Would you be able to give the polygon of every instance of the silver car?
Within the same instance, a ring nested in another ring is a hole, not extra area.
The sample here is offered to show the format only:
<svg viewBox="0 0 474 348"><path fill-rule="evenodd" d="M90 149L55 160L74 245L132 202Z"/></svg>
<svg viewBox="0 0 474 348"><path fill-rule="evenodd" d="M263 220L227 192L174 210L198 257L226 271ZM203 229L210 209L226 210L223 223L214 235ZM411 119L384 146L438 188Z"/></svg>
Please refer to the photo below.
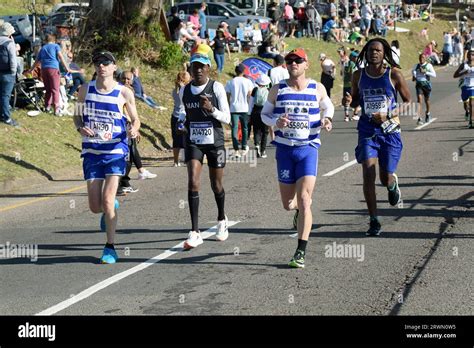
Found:
<svg viewBox="0 0 474 348"><path fill-rule="evenodd" d="M271 19L267 17L248 15L245 14L232 4L226 3L213 3L209 2L206 9L207 25L207 29L217 29L220 22L225 21L229 24L229 31L234 34L240 23L244 24L249 20L252 22L265 23L269 23ZM189 21L189 17L197 7L198 10L202 3L186 2L176 4L176 5L180 19L186 22Z"/></svg>

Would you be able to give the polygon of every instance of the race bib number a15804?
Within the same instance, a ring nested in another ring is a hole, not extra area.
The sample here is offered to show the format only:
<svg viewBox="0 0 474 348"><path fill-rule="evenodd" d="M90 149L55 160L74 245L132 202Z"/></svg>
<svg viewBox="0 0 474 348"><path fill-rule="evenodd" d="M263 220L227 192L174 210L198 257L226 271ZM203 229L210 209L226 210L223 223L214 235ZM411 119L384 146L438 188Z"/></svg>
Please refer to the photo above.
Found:
<svg viewBox="0 0 474 348"><path fill-rule="evenodd" d="M290 138L298 140L308 140L310 133L310 124L308 115L289 115L289 123L282 131L284 137Z"/></svg>
<svg viewBox="0 0 474 348"><path fill-rule="evenodd" d="M190 139L192 143L199 145L207 145L214 144L214 131L213 127L212 122L190 122Z"/></svg>

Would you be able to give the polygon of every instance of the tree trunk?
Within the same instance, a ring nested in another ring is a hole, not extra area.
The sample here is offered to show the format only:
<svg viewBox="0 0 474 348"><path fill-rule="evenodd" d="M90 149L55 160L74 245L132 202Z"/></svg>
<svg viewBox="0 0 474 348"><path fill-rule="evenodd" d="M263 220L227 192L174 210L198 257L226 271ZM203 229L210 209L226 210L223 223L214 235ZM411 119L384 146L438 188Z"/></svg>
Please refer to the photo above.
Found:
<svg viewBox="0 0 474 348"><path fill-rule="evenodd" d="M115 17L119 18L125 21L132 18L134 15L138 15L149 18L152 17L158 17L160 11L162 7L162 0L114 0L114 6L113 13Z"/></svg>

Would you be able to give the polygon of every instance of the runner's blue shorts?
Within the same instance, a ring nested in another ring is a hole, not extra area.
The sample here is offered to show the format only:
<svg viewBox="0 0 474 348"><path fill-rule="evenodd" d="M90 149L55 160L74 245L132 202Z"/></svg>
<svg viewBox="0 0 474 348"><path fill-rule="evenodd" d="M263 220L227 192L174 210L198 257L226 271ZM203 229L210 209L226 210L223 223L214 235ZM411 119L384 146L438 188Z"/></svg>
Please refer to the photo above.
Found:
<svg viewBox="0 0 474 348"><path fill-rule="evenodd" d="M286 184L294 184L299 179L304 176L317 176L318 158L318 148L312 145L294 146L290 146L279 144L278 143L276 151L277 171L279 182Z"/></svg>
<svg viewBox="0 0 474 348"><path fill-rule="evenodd" d="M470 99L470 98L474 98L474 88L468 88L462 87L461 90L461 99L464 101L466 101Z"/></svg>
<svg viewBox="0 0 474 348"><path fill-rule="evenodd" d="M363 135L359 134L358 144L355 150L355 155L358 163L362 163L370 158L378 158L380 168L389 173L395 173L400 159L403 147L401 136L399 132L396 133L388 134L376 134L371 137L364 137Z"/></svg>
<svg viewBox="0 0 474 348"><path fill-rule="evenodd" d="M109 159L106 160L93 158L89 156L85 156L83 160L83 166L84 176L85 180L102 179L109 175L116 175L121 176L125 175L126 167L126 158L124 157Z"/></svg>

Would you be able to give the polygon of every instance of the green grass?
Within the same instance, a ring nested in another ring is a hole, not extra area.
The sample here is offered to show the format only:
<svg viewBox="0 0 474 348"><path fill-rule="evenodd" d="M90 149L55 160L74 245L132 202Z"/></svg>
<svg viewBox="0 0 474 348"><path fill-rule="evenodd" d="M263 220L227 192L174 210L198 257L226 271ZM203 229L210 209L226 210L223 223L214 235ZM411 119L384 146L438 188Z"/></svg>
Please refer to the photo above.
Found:
<svg viewBox="0 0 474 348"><path fill-rule="evenodd" d="M30 0L3 0L0 4L0 16L13 15L24 14L29 13L28 6L33 2ZM52 9L52 5L45 0L36 0L36 9L39 14L47 14Z"/></svg>
<svg viewBox="0 0 474 348"><path fill-rule="evenodd" d="M68 172L81 170L81 162L79 158L80 138L73 125L71 116L60 118L44 114L34 118L27 117L26 110L16 110L13 115L22 126L19 130L6 126L0 126L0 136L3 140L0 144L0 182L14 178L22 178L34 175L39 176L55 175L64 171ZM147 94L152 96L162 105L169 109L165 111L155 111L141 102L137 103L138 112L143 124L141 131L143 139L138 148L145 159L154 161L161 157L171 155L161 150L171 145L171 133L169 127L172 104L171 92L177 71L155 70L131 58L125 62L120 60L119 65L125 70L136 64L141 67L141 78ZM419 21L398 24L398 26L410 29L410 33L396 33L390 31L387 38L389 42L395 39L400 40L401 54L401 64L405 74L409 74L411 68L418 60L418 55L427 43L421 40L418 34L425 26L429 28L429 38L442 43L442 33L453 25L442 19L432 24ZM318 59L319 53L323 52L338 63L337 49L340 45L303 38L305 39L286 39L289 49L301 46L305 48L309 55L310 65L307 75L319 81L321 71ZM224 73L217 79L223 84L233 76L234 63L249 57L251 55L233 53L231 61L226 58ZM342 89L342 81L338 74L333 91L333 101L338 106ZM92 74L92 67L85 65L89 78ZM22 1L14 0L14 4Z"/></svg>

